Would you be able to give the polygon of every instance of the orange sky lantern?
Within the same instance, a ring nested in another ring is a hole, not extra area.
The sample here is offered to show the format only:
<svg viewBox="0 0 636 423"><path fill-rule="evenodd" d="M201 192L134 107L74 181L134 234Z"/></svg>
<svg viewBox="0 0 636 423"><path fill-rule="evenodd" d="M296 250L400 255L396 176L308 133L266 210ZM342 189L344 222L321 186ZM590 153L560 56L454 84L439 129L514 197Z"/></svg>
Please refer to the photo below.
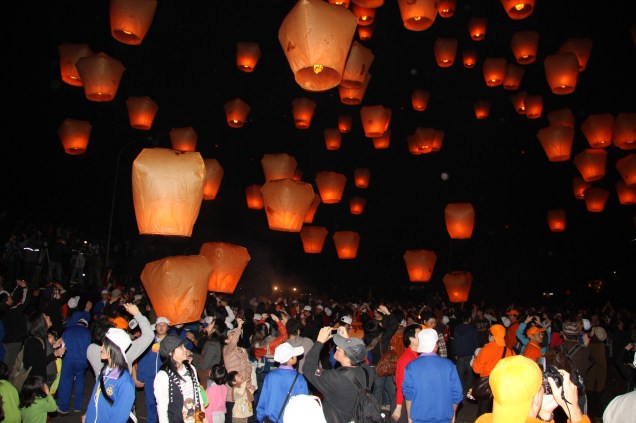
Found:
<svg viewBox="0 0 636 423"><path fill-rule="evenodd" d="M462 303L468 301L470 291L473 279L472 273L465 271L453 271L446 274L442 279L451 303Z"/></svg>
<svg viewBox="0 0 636 423"><path fill-rule="evenodd" d="M238 69L244 72L249 73L253 72L260 58L261 54L261 50L259 44L255 42L237 42L236 47L236 65Z"/></svg>
<svg viewBox="0 0 636 423"><path fill-rule="evenodd" d="M366 77L373 62L374 56L372 52L369 48L365 47L357 41L353 41L345 66L345 67L340 84L345 87L353 87L351 88L361 87L365 82Z"/></svg>
<svg viewBox="0 0 636 423"><path fill-rule="evenodd" d="M365 198L359 197L355 196L357 197L351 197L350 200L350 213L354 215L358 215L362 214L366 205L367 200Z"/></svg>
<svg viewBox="0 0 636 423"><path fill-rule="evenodd" d="M262 185L255 184L249 185L246 189L246 200L248 208L255 210L259 210L263 208L263 200L262 195L260 191Z"/></svg>
<svg viewBox="0 0 636 423"><path fill-rule="evenodd" d="M247 103L240 98L236 98L229 101L224 104L224 108L228 125L233 128L239 128L243 126L246 120L251 108Z"/></svg>
<svg viewBox="0 0 636 423"><path fill-rule="evenodd" d="M279 179L292 178L297 168L297 162L294 157L285 153L265 153L261 160L261 164L266 181Z"/></svg>
<svg viewBox="0 0 636 423"><path fill-rule="evenodd" d="M617 115L614 121L613 130L613 144L620 149L625 150L631 150L636 149L636 113L630 113L622 112Z"/></svg>
<svg viewBox="0 0 636 423"><path fill-rule="evenodd" d="M584 193L584 198L587 210L591 212L599 213L603 211L610 194L607 190L599 187L594 187L587 189Z"/></svg>
<svg viewBox="0 0 636 423"><path fill-rule="evenodd" d="M203 200L214 200L216 197L222 181L224 174L224 169L216 159L204 159L206 175L205 178Z"/></svg>
<svg viewBox="0 0 636 423"><path fill-rule="evenodd" d="M636 187L631 188L627 186L623 180L621 180L616 183L616 189L617 195L619 199L619 203L622 205L632 205L636 204Z"/></svg>
<svg viewBox="0 0 636 423"><path fill-rule="evenodd" d="M243 246L222 242L206 242L201 245L199 254L207 259L211 266L211 271L208 279L207 290L213 292L217 292L230 294L234 293L235 289L248 263L251 259L247 249Z"/></svg>
<svg viewBox="0 0 636 423"><path fill-rule="evenodd" d="M566 228L567 215L565 209L552 209L547 211L547 222L549 227L552 232L563 232Z"/></svg>
<svg viewBox="0 0 636 423"><path fill-rule="evenodd" d="M312 223L318 208L321 202L321 199L319 193L315 193L314 198L304 218L303 222L311 224Z"/></svg>
<svg viewBox="0 0 636 423"><path fill-rule="evenodd" d="M338 130L342 133L346 133L350 132L352 125L352 117L349 115L339 115L338 120Z"/></svg>
<svg viewBox="0 0 636 423"><path fill-rule="evenodd" d="M328 231L325 227L321 226L310 226L306 225L302 227L300 232L300 236L303 246L304 252L308 254L317 254L321 253L327 236L328 235Z"/></svg>
<svg viewBox="0 0 636 423"><path fill-rule="evenodd" d="M579 70L577 57L574 53L568 52L547 56L544 61L544 66L546 78L553 94L561 95L573 93L577 84Z"/></svg>
<svg viewBox="0 0 636 423"><path fill-rule="evenodd" d="M154 18L157 5L157 0L110 0L110 21L111 35L117 40L125 44L132 45L140 45L145 37Z"/></svg>
<svg viewBox="0 0 636 423"><path fill-rule="evenodd" d="M60 74L62 81L70 85L79 87L83 86L79 73L76 66L76 63L79 58L92 56L94 53L87 44L62 43L58 47L60 70Z"/></svg>
<svg viewBox="0 0 636 423"><path fill-rule="evenodd" d="M389 127L391 116L391 109L380 105L373 106L363 106L360 110L361 120L363 128L364 128L365 136L372 138L378 137L385 133Z"/></svg>
<svg viewBox="0 0 636 423"><path fill-rule="evenodd" d="M65 152L70 155L80 155L86 152L92 128L91 122L67 118L58 126L58 136L60 137Z"/></svg>
<svg viewBox="0 0 636 423"><path fill-rule="evenodd" d="M516 112L520 114L526 114L525 99L527 96L527 92L523 91L522 91L515 94L510 97L511 101Z"/></svg>
<svg viewBox="0 0 636 423"><path fill-rule="evenodd" d="M617 160L615 166L622 178L625 183L628 187L632 188L636 187L636 154L631 153Z"/></svg>
<svg viewBox="0 0 636 423"><path fill-rule="evenodd" d="M315 180L320 196L322 202L326 204L335 204L340 202L342 197L347 179L343 174L331 171L321 171L316 174Z"/></svg>
<svg viewBox="0 0 636 423"><path fill-rule="evenodd" d="M575 128L575 120L574 115L572 111L568 106L564 108L552 111L547 114L547 118L550 126L561 126L573 129Z"/></svg>
<svg viewBox="0 0 636 423"><path fill-rule="evenodd" d="M381 150L389 148L391 136L391 131L389 128L384 134L378 137L372 138L373 145L376 150Z"/></svg>
<svg viewBox="0 0 636 423"><path fill-rule="evenodd" d="M457 39L451 38L437 38L434 43L434 53L437 65L442 68L451 67L454 63L457 52L458 43Z"/></svg>
<svg viewBox="0 0 636 423"><path fill-rule="evenodd" d="M464 50L462 53L463 64L465 68L470 69L475 68L475 67L477 63L477 59L478 55L476 50L472 49L468 49L470 50Z"/></svg>
<svg viewBox="0 0 636 423"><path fill-rule="evenodd" d="M406 266L410 282L429 282L431 278L436 263L437 257L434 251L422 249L415 249L413 250L408 250L404 253L403 258Z"/></svg>
<svg viewBox="0 0 636 423"><path fill-rule="evenodd" d="M445 18L449 18L453 16L455 12L456 8L456 4L457 0L437 0L437 9L440 17Z"/></svg>
<svg viewBox="0 0 636 423"><path fill-rule="evenodd" d="M584 194L585 190L591 187L591 183L584 181L582 177L578 176L574 176L572 180L572 186L575 199L584 200Z"/></svg>
<svg viewBox="0 0 636 423"><path fill-rule="evenodd" d="M579 67L579 72L584 71L586 67L590 57L591 51L593 44L593 40L590 38L581 38L571 37L566 40L563 45L559 48L558 53L562 53L571 52L576 55Z"/></svg>
<svg viewBox="0 0 636 423"><path fill-rule="evenodd" d="M505 76L502 83L504 89L509 90L517 90L521 84L523 77L525 73L525 68L517 64L511 62L507 63Z"/></svg>
<svg viewBox="0 0 636 423"><path fill-rule="evenodd" d="M594 149L588 148L577 154L573 159L574 164L579 171L585 182L592 182L601 180L605 175L607 156L607 151L600 149Z"/></svg>
<svg viewBox="0 0 636 423"><path fill-rule="evenodd" d="M337 254L339 259L352 259L356 258L358 249L360 241L360 236L357 232L351 231L336 231L333 235L333 240L336 248Z"/></svg>
<svg viewBox="0 0 636 423"><path fill-rule="evenodd" d="M357 18L357 24L360 26L366 26L371 25L374 21L376 13L376 9L371 7L366 7L359 4L353 1L351 5L351 10Z"/></svg>
<svg viewBox="0 0 636 423"><path fill-rule="evenodd" d="M126 101L130 124L133 128L141 130L147 130L151 129L155 117L158 110L158 105L149 96L137 97L130 96Z"/></svg>
<svg viewBox="0 0 636 423"><path fill-rule="evenodd" d="M561 126L549 126L538 131L537 136L550 162L555 162L566 161L570 159L574 136L574 131L573 129Z"/></svg>
<svg viewBox="0 0 636 423"><path fill-rule="evenodd" d="M501 57L497 58L489 57L485 59L482 66L484 78L487 86L493 87L497 86L502 85L503 81L505 78L507 63L506 59Z"/></svg>
<svg viewBox="0 0 636 423"><path fill-rule="evenodd" d="M268 180L261 188L261 192L263 199L269 227L272 230L290 232L300 232L306 214L314 199L314 192L311 184L290 179Z"/></svg>
<svg viewBox="0 0 636 423"><path fill-rule="evenodd" d="M484 100L479 100L474 103L474 112L477 119L485 119L489 116L490 110L492 104L490 101Z"/></svg>
<svg viewBox="0 0 636 423"><path fill-rule="evenodd" d="M398 4L403 23L405 28L412 31L422 31L431 27L437 16L436 0L398 0Z"/></svg>
<svg viewBox="0 0 636 423"><path fill-rule="evenodd" d="M342 138L342 134L338 128L326 128L323 132L326 149L332 151L339 150L341 146Z"/></svg>
<svg viewBox="0 0 636 423"><path fill-rule="evenodd" d="M581 125L581 130L585 136L591 148L604 148L610 146L612 143L614 116L608 112L604 114L593 114L588 116Z"/></svg>
<svg viewBox="0 0 636 423"><path fill-rule="evenodd" d="M412 105L414 110L419 111L426 111L430 97L430 91L420 89L416 89L412 92L411 99Z"/></svg>
<svg viewBox="0 0 636 423"><path fill-rule="evenodd" d="M169 135L171 143L172 150L185 151L192 152L196 150L197 140L198 142L198 136L194 128L190 127L184 127L180 128L173 128L169 131Z"/></svg>
<svg viewBox="0 0 636 423"><path fill-rule="evenodd" d="M448 203L445 209L445 221L447 230L451 238L456 239L468 239L472 237L475 220L475 211L471 203Z"/></svg>
<svg viewBox="0 0 636 423"><path fill-rule="evenodd" d="M365 80L365 84L361 87L357 88L350 88L339 86L339 93L340 99L343 104L350 105L356 105L360 104L366 92L369 83L371 79L371 74L367 74L367 76Z"/></svg>
<svg viewBox="0 0 636 423"><path fill-rule="evenodd" d="M526 117L529 119L537 119L541 117L543 109L543 99L542 95L538 94L532 95L526 95L524 100Z"/></svg>
<svg viewBox="0 0 636 423"><path fill-rule="evenodd" d="M106 102L114 99L118 90L121 79L125 69L122 63L118 60L113 58L102 52L93 55L79 58L75 64L84 88L85 95L88 100L96 102Z"/></svg>
<svg viewBox="0 0 636 423"><path fill-rule="evenodd" d="M520 64L528 64L533 63L536 59L538 47L539 33L534 30L530 30L526 31L518 31L514 33L511 39L511 48L515 57L515 60Z"/></svg>
<svg viewBox="0 0 636 423"><path fill-rule="evenodd" d="M307 129L310 127L314 112L316 108L317 104L314 100L309 99L305 97L293 99L292 102L292 112L294 119L294 123L297 129Z"/></svg>
<svg viewBox="0 0 636 423"><path fill-rule="evenodd" d="M501 0L501 4L511 20L519 20L524 19L531 15L534 9L535 0Z"/></svg>
<svg viewBox="0 0 636 423"><path fill-rule="evenodd" d="M486 35L487 23L487 18L483 17L472 16L468 23L468 28L469 34L472 39L476 41L480 41L484 39Z"/></svg>
<svg viewBox="0 0 636 423"><path fill-rule="evenodd" d="M370 180L371 174L370 170L367 168L355 168L354 171L354 183L357 188L364 188L362 189L368 188Z"/></svg>

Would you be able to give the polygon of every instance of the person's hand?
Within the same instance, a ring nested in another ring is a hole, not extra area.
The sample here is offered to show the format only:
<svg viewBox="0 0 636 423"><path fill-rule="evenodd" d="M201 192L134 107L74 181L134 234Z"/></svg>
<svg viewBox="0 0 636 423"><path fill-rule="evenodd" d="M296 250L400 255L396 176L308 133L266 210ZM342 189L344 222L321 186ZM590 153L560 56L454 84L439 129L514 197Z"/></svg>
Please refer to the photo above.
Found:
<svg viewBox="0 0 636 423"><path fill-rule="evenodd" d="M321 328L317 337L317 342L326 343L332 337L331 332L332 328L328 326L326 326Z"/></svg>
<svg viewBox="0 0 636 423"><path fill-rule="evenodd" d="M625 350L628 351L632 351L630 350L634 349L634 343L629 343L625 346Z"/></svg>
<svg viewBox="0 0 636 423"><path fill-rule="evenodd" d="M191 341L195 341L196 337L195 337L194 333L190 332L191 331L186 331L185 335L187 339L189 339Z"/></svg>
<svg viewBox="0 0 636 423"><path fill-rule="evenodd" d="M49 394L49 388L48 384L44 383L43 386L43 390L46 396L47 395Z"/></svg>
<svg viewBox="0 0 636 423"><path fill-rule="evenodd" d="M236 319L238 329L239 327L240 329L243 325L244 321L242 318L238 317Z"/></svg>
<svg viewBox="0 0 636 423"><path fill-rule="evenodd" d="M569 372L559 368L563 381L563 387L557 387L553 378L549 377L548 382L551 387L554 399L559 406L564 410L569 420L574 422L582 420L582 413L578 404L578 389L576 385L572 383Z"/></svg>
<svg viewBox="0 0 636 423"><path fill-rule="evenodd" d="M132 303L124 303L123 306L125 309L130 315L134 316L140 313L138 306Z"/></svg>
<svg viewBox="0 0 636 423"><path fill-rule="evenodd" d="M337 330L337 333L344 338L349 338L349 335L346 326L339 326Z"/></svg>
<svg viewBox="0 0 636 423"><path fill-rule="evenodd" d="M286 312L282 311L281 312L281 320L283 324L286 324L289 319L289 318Z"/></svg>
<svg viewBox="0 0 636 423"><path fill-rule="evenodd" d="M527 324L528 324L534 320L534 316L530 315L528 315L525 320L524 322Z"/></svg>
<svg viewBox="0 0 636 423"><path fill-rule="evenodd" d="M85 311L88 312L90 312L91 308L92 308L93 304L89 299L86 303Z"/></svg>
<svg viewBox="0 0 636 423"><path fill-rule="evenodd" d="M138 388L143 388L145 385L145 383L138 380L135 380L135 387Z"/></svg>
<svg viewBox="0 0 636 423"><path fill-rule="evenodd" d="M392 416L393 420L397 422L400 418L401 416L402 406L401 404L397 404L395 409L392 414Z"/></svg>
<svg viewBox="0 0 636 423"><path fill-rule="evenodd" d="M54 342L52 346L53 346L54 349L60 348L63 344L64 346L64 342L62 338L60 338Z"/></svg>
<svg viewBox="0 0 636 423"><path fill-rule="evenodd" d="M87 416L83 415L81 417L81 423L85 423L85 419L86 417Z"/></svg>
<svg viewBox="0 0 636 423"><path fill-rule="evenodd" d="M274 314L272 314L271 317L274 322L278 322L281 320Z"/></svg>
<svg viewBox="0 0 636 423"><path fill-rule="evenodd" d="M61 357L65 354L66 348L64 345L54 350L54 355L57 357Z"/></svg>

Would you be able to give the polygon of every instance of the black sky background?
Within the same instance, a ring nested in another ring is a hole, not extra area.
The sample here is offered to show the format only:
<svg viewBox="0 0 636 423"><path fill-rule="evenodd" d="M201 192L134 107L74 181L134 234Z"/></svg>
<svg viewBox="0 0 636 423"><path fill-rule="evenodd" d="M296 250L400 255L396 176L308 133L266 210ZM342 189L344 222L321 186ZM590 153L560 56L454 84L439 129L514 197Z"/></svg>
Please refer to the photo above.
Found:
<svg viewBox="0 0 636 423"><path fill-rule="evenodd" d="M475 275L470 300L529 301L550 290L561 300L566 292L586 300L611 298L619 302L636 292L635 206L619 205L614 186L620 177L613 164L629 153L609 146L606 177L593 185L608 189L611 194L603 213L591 213L572 195L572 178L579 174L572 162L549 163L535 133L548 125L547 112L570 106L577 120L572 157L589 146L579 127L588 114L634 112L636 93L636 50L628 29L636 21L635 2L622 2L538 1L533 15L522 21L509 20L499 1L460 0L453 18L437 18L430 30L411 32L402 26L397 2L388 0L377 11L375 36L362 44L373 50L372 79L362 105L382 104L392 109L390 149L377 151L361 129L358 106L341 105L337 88L321 93L305 92L296 84L277 37L278 27L295 2L288 0L244 0L223 2L160 0L150 29L141 46L124 45L110 36L108 1L63 0L50 3L43 51L31 76L43 103L38 105L22 94L14 97L17 110L44 109L36 124L21 112L17 143L7 142L3 168L7 171L3 231L21 220L75 226L88 238L106 242L117 156L121 152L112 236L114 245L128 239L136 257L117 264L136 277L146 262L177 254L196 254L202 242L221 241L244 245L252 256L238 289L268 292L273 284L321 289L334 293L371 288L375 294L444 291L441 279L449 270L469 270ZM192 126L198 134L197 150L206 158L216 158L226 171L216 200L204 201L191 239L139 236L133 210L130 178L132 162L143 147L169 147L169 129ZM264 154L285 152L295 157L306 181L313 183L316 172L331 169L349 177L342 202L319 207L314 222L330 231L321 255L305 255L298 233L269 231L264 211L249 210L245 203L245 186L264 182L260 161ZM514 62L509 41L515 31L533 29L540 32L538 59L528 66L520 89L544 97L543 117L532 121L514 111L509 98L515 92L485 86L481 67L484 57L502 57ZM63 42L88 44L94 52L103 52L121 61L126 68L115 100L99 104L85 99L83 89L60 82L57 46ZM570 37L590 37L594 42L590 59L573 95L552 95L544 77L543 60ZM444 224L444 208L448 202L471 202L476 210L476 225L471 240L450 240ZM66 117L91 121L93 128L87 152L80 157L64 154L56 129ZM478 50L478 68L464 69L459 56L452 68L440 69L434 62L433 43L437 37L456 37L461 51L469 48ZM434 249L438 257L432 281L425 285L409 283L402 256L407 249ZM151 131L138 131L129 126L125 99L146 94L156 101L160 108ZM441 152L418 156L409 155L405 138L419 126L445 130L445 141ZM254 73L247 74L235 69L235 50L237 41L257 41L263 53ZM338 260L331 236L335 230L355 230L362 236L357 259ZM319 103L310 130L294 128L290 101L305 96ZM326 151L322 129L336 126L340 113L353 116L353 131L344 135L340 151ZM235 130L226 124L222 104L238 96L252 106L245 127ZM546 221L547 209L566 208L569 225L564 233L550 233ZM489 19L485 40L471 41L466 24L472 15ZM409 101L413 88L429 89L432 94L427 112L414 112ZM369 189L357 189L353 183L353 170L368 166L372 174ZM493 102L489 119L477 122L471 105L480 98ZM349 214L348 199L353 196L367 197L367 207L360 217ZM35 59L23 48L17 47L10 65L18 70L21 58ZM586 286L592 279L603 279L607 286L598 296ZM13 31L11 43L16 48L18 37Z"/></svg>

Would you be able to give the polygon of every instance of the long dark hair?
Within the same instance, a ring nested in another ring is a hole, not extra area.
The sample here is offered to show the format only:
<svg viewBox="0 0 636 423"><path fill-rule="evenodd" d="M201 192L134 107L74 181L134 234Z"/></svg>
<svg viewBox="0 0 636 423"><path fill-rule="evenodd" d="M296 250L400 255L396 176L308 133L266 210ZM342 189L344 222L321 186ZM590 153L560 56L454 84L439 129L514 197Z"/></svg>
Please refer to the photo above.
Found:
<svg viewBox="0 0 636 423"><path fill-rule="evenodd" d="M20 395L20 408L25 408L30 406L34 403L37 398L46 398L46 393L44 389L45 383L44 378L38 375L34 375L28 377L25 381L21 390Z"/></svg>
<svg viewBox="0 0 636 423"><path fill-rule="evenodd" d="M109 363L107 364L112 364L112 367L118 369L122 372L128 370L128 366L124 353L115 343L105 336L103 339L103 346L105 350L109 353Z"/></svg>
<svg viewBox="0 0 636 423"><path fill-rule="evenodd" d="M28 316L27 323L27 332L30 336L37 337L46 342L48 341L48 336L47 332L48 328L47 325L46 320L42 312L34 312Z"/></svg>

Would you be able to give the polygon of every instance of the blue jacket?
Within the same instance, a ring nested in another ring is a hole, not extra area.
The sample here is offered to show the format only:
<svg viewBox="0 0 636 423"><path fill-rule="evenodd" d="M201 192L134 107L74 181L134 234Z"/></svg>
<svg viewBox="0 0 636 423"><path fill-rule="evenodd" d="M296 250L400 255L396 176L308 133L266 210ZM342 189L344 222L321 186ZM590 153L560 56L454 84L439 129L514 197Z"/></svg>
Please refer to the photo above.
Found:
<svg viewBox="0 0 636 423"><path fill-rule="evenodd" d="M296 371L290 366L281 366L277 369L272 371L266 375L261 391L256 411L256 417L259 423L263 422L264 418L268 416L271 421L276 422L284 401L296 375ZM291 392L290 397L295 395L304 394L309 394L307 382L303 375L299 374Z"/></svg>
<svg viewBox="0 0 636 423"><path fill-rule="evenodd" d="M85 423L125 423L127 422L135 400L135 388L133 378L127 370L120 374L118 370L114 370L104 377L104 384L106 391L114 401L112 407L107 401L101 392L99 379L97 380L91 395L87 410L85 416Z"/></svg>
<svg viewBox="0 0 636 423"><path fill-rule="evenodd" d="M139 360L137 366L137 379L142 382L147 383L152 381L163 364L163 360L161 358L159 352L160 342L155 336L155 339L143 354Z"/></svg>
<svg viewBox="0 0 636 423"><path fill-rule="evenodd" d="M453 404L459 404L463 398L462 386L455 365L451 360L434 355L423 355L408 364L405 370L402 388L405 400L411 401L410 412L409 416L414 423L421 422L450 422L455 414Z"/></svg>
<svg viewBox="0 0 636 423"><path fill-rule="evenodd" d="M66 346L66 352L62 359L63 362L68 361L76 361L83 362L87 368L88 367L87 354L87 349L91 342L90 330L81 324L76 324L64 330L62 337Z"/></svg>
<svg viewBox="0 0 636 423"><path fill-rule="evenodd" d="M89 312L76 310L71 315L67 320L66 323L65 327L67 328L72 326L76 324L79 320L80 319L85 319L87 323L91 323L91 317Z"/></svg>

